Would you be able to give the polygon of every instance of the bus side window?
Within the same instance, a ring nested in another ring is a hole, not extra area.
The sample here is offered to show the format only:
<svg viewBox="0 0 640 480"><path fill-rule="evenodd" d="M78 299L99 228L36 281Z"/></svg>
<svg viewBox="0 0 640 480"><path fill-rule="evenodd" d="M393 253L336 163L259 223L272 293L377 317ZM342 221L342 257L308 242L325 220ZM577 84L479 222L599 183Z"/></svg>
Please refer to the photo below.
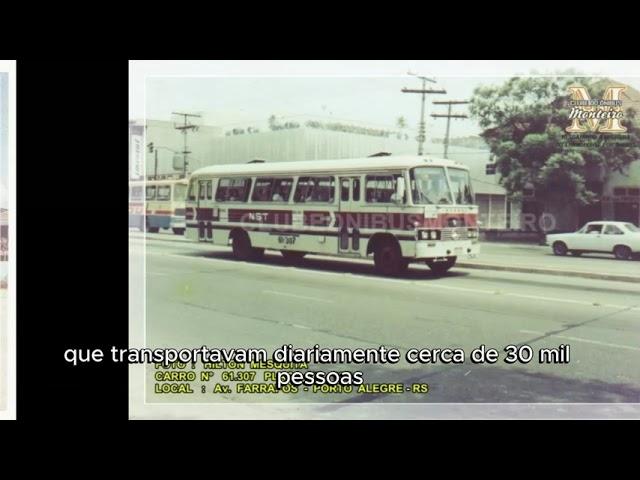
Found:
<svg viewBox="0 0 640 480"><path fill-rule="evenodd" d="M349 193L350 179L346 178L341 181L341 201L348 201L349 199Z"/></svg>
<svg viewBox="0 0 640 480"><path fill-rule="evenodd" d="M147 186L146 189L146 201L153 200L156 198L156 186Z"/></svg>
<svg viewBox="0 0 640 480"><path fill-rule="evenodd" d="M207 182L206 189L206 196L208 200L211 200L213 198L212 189L212 180L210 180Z"/></svg>
<svg viewBox="0 0 640 480"><path fill-rule="evenodd" d="M161 185L157 187L157 200L160 201L166 201L170 200L171 196L171 186L169 185Z"/></svg>
<svg viewBox="0 0 640 480"><path fill-rule="evenodd" d="M325 176L321 177L299 177L298 182L294 196L294 202L299 203L333 203L335 195L335 181L334 177Z"/></svg>
<svg viewBox="0 0 640 480"><path fill-rule="evenodd" d="M359 201L360 199L360 180L360 178L353 179L353 196L352 200L355 201Z"/></svg>
<svg viewBox="0 0 640 480"><path fill-rule="evenodd" d="M142 201L142 187L140 186L132 186L131 189L131 200L134 201Z"/></svg>
<svg viewBox="0 0 640 480"><path fill-rule="evenodd" d="M234 178L228 177L219 179L218 187L215 195L216 201L223 202L227 201L232 202L246 202L248 198L251 187L251 178Z"/></svg>
<svg viewBox="0 0 640 480"><path fill-rule="evenodd" d="M176 201L184 201L186 192L187 186L182 184L174 184L173 187L173 200Z"/></svg>
<svg viewBox="0 0 640 480"><path fill-rule="evenodd" d="M195 201L196 200L196 196L197 184L196 180L193 180L189 183L189 187L187 196L187 200L191 201Z"/></svg>
<svg viewBox="0 0 640 480"><path fill-rule="evenodd" d="M397 176L387 175L380 175L376 176L366 176L366 185L365 189L366 193L366 202L371 203L391 203L395 201L394 197L396 180Z"/></svg>

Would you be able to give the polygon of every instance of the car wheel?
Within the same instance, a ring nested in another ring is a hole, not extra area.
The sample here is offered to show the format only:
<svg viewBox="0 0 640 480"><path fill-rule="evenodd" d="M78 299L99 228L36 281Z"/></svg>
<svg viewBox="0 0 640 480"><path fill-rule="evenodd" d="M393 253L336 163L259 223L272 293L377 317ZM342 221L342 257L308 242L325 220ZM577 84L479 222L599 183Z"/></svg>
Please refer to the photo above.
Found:
<svg viewBox="0 0 640 480"><path fill-rule="evenodd" d="M564 256L566 255L568 250L566 245L564 242L558 241L553 243L553 253L556 255L560 256Z"/></svg>
<svg viewBox="0 0 640 480"><path fill-rule="evenodd" d="M616 258L620 260L626 260L630 258L631 256L631 249L628 247L623 245L619 245L615 247L613 252Z"/></svg>

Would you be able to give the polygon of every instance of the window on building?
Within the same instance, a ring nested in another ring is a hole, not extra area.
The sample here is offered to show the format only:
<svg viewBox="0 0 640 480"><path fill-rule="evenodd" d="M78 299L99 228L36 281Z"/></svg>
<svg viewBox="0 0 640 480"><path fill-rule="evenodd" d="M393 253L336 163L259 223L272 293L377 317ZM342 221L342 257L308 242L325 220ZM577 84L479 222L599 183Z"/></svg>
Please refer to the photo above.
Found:
<svg viewBox="0 0 640 480"><path fill-rule="evenodd" d="M239 177L228 177L220 179L216 193L216 201L223 202L246 202L248 198L251 187L251 178Z"/></svg>
<svg viewBox="0 0 640 480"><path fill-rule="evenodd" d="M297 203L333 203L335 196L335 182L334 177L328 176L319 176L315 177L299 177L294 196L294 201Z"/></svg>
<svg viewBox="0 0 640 480"><path fill-rule="evenodd" d="M156 198L156 186L147 186L146 189L146 201L153 200Z"/></svg>
<svg viewBox="0 0 640 480"><path fill-rule="evenodd" d="M615 196L626 196L627 192L627 188L617 187L613 190Z"/></svg>
<svg viewBox="0 0 640 480"><path fill-rule="evenodd" d="M636 197L640 196L640 188L628 188L627 191L627 195L632 197Z"/></svg>

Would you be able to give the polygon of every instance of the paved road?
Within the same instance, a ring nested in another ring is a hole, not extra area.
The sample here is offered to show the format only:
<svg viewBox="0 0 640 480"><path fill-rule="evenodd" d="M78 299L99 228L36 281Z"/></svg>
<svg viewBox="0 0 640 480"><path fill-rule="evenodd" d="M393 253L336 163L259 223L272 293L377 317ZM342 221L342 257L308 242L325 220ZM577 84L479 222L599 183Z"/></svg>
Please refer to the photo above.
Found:
<svg viewBox="0 0 640 480"><path fill-rule="evenodd" d="M526 365L507 365L501 361L493 365L430 365L410 366L405 364L363 367L366 382L429 383L428 395L397 394L387 395L332 394L320 398L304 392L295 396L278 395L278 401L402 402L640 402L640 285L609 281L454 268L445 278L434 278L426 267L412 266L404 277L389 279L374 275L372 263L310 257L297 266L288 266L278 254L268 254L262 263L235 262L227 249L189 243L167 235L149 236L146 245L146 344L153 347L199 346L276 348L287 342L299 347L322 346L375 348L382 345L401 349L449 347L470 350L481 344L498 349L502 358L507 344L528 344L534 349L570 344L572 361L566 365L541 365L534 361ZM233 393L217 397L219 401L274 401L271 395L243 396ZM163 395L152 396L151 401L204 401L200 395ZM525 247L518 255L528 259L536 247ZM487 254L499 255L501 246L484 247ZM149 369L149 385L153 385L153 371ZM617 265L624 262L595 259Z"/></svg>

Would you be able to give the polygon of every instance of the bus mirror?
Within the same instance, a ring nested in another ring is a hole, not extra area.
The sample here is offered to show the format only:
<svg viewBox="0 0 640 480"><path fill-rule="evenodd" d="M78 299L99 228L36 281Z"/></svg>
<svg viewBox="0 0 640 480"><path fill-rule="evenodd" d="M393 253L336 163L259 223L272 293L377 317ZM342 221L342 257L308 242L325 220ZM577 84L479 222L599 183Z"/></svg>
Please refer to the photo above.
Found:
<svg viewBox="0 0 640 480"><path fill-rule="evenodd" d="M402 177L398 177L396 180L395 203L401 204L404 203L405 189L405 179Z"/></svg>

